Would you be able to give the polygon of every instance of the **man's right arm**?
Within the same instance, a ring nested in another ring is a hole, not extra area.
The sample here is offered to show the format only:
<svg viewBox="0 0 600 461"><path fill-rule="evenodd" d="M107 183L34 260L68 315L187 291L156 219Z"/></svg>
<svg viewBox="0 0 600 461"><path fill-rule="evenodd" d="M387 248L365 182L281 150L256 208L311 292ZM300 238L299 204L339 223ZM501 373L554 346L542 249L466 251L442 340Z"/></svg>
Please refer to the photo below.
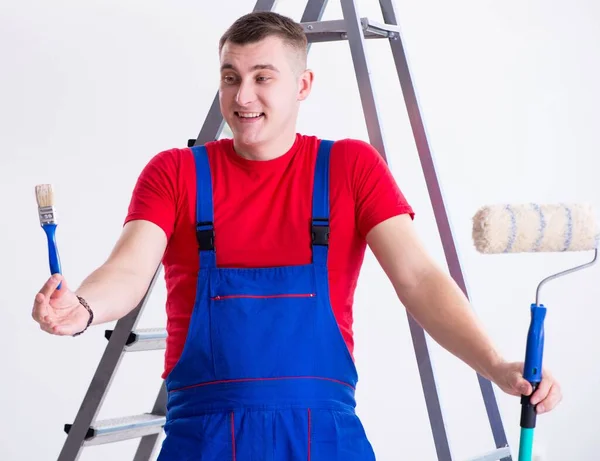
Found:
<svg viewBox="0 0 600 461"><path fill-rule="evenodd" d="M119 238L107 260L83 281L75 293L85 299L94 313L93 325L117 320L126 315L136 307L146 292L163 256L167 243L167 238L164 231L154 223L144 220L134 220L126 223Z"/></svg>
<svg viewBox="0 0 600 461"><path fill-rule="evenodd" d="M161 262L176 220L176 206L182 186L179 172L186 170L180 165L183 160L189 161L189 152L175 149L158 153L150 160L141 173L134 188L121 234L107 260L88 276L77 290L73 290L59 274L55 274L47 280L35 297L32 313L33 319L40 324L41 329L52 334L63 335L79 334L86 329L90 320L95 325L118 320L133 310L144 296ZM62 289L57 290L57 285L63 281ZM93 318L88 311L87 305L92 310ZM76 295L85 301L80 302Z"/></svg>

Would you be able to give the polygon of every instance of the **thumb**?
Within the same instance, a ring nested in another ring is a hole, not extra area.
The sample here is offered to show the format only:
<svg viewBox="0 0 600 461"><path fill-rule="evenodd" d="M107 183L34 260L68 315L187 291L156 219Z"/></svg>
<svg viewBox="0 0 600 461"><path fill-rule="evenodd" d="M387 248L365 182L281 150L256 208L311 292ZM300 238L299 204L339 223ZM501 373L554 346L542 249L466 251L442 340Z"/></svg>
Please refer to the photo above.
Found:
<svg viewBox="0 0 600 461"><path fill-rule="evenodd" d="M512 386L516 391L523 395L529 395L532 391L532 387L530 383L525 379L524 379L520 373L514 373L513 375Z"/></svg>
<svg viewBox="0 0 600 461"><path fill-rule="evenodd" d="M56 287L58 288L52 293L51 298L52 299L57 299L69 292L69 290L67 282L62 274L57 273L52 276L56 278L56 279L60 288Z"/></svg>

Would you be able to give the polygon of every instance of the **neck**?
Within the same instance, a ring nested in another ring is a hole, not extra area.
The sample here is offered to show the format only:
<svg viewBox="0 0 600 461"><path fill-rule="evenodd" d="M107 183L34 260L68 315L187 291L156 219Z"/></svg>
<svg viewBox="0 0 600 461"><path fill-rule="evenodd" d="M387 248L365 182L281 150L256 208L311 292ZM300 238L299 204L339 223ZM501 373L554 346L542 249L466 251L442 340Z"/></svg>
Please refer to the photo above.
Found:
<svg viewBox="0 0 600 461"><path fill-rule="evenodd" d="M234 149L238 155L249 160L262 161L272 160L286 154L292 147L296 139L296 133L292 129L292 132L283 134L275 139L263 143L247 145L239 141L234 138L233 145Z"/></svg>

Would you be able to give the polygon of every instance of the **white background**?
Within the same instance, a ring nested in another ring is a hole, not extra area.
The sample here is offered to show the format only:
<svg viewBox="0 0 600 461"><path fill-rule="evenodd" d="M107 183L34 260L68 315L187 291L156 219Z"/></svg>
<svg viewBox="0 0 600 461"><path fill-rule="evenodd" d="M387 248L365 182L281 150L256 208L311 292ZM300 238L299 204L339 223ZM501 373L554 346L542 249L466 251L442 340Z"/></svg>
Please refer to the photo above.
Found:
<svg viewBox="0 0 600 461"><path fill-rule="evenodd" d="M223 2L134 0L52 1L22 0L0 5L0 189L3 219L0 274L1 374L0 460L55 460L65 438L62 424L72 422L106 344L103 325L76 339L54 337L41 332L29 316L34 295L48 275L46 241L38 221L34 187L37 183L54 183L59 218L58 241L65 275L73 287L105 259L120 231L136 176L153 154L196 137L218 86L217 38L234 19L253 8L253 0ZM548 274L585 261L590 254L482 256L473 251L470 219L479 206L489 203L588 201L600 206L600 193L596 181L599 162L600 4L593 0L547 1L396 0L399 18L423 115L473 305L502 353L513 360L522 360L530 305L538 282ZM436 460L405 313L383 273L368 253L356 295L356 356L361 378L358 392L359 412L380 460ZM600 409L597 329L600 265L548 285L543 300L547 306L545 362L561 380L566 398L554 412L537 419L536 445L549 461L600 460L595 417ZM431 252L443 263L444 257L389 48L384 40L368 42L369 59L383 119L391 169L417 213L416 226ZM328 138L352 137L368 140L347 42L314 45L309 64L317 72L314 92L303 106L298 131ZM431 343L449 438L456 460L462 461L494 448L474 372ZM126 355L99 416L105 418L149 411L160 382L162 351ZM80 460L132 460L136 441L85 449ZM516 454L520 405L517 398L497 394L506 431ZM139 326L164 326L164 282L160 280ZM299 20L304 4L298 0L281 0L275 9ZM382 20L376 0L357 1L362 16ZM323 19L341 19L340 2L332 0Z"/></svg>

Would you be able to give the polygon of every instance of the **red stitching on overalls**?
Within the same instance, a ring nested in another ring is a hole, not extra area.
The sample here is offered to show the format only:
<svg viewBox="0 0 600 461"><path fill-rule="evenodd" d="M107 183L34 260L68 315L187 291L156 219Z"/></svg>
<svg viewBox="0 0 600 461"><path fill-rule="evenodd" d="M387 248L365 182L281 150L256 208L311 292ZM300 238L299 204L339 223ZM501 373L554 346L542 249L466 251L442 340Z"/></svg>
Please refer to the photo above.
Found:
<svg viewBox="0 0 600 461"><path fill-rule="evenodd" d="M211 300L241 299L262 299L285 298L308 298L317 296L313 293L308 293L304 294L288 294L266 295L248 295L244 294L234 295L226 295L211 297Z"/></svg>
<svg viewBox="0 0 600 461"><path fill-rule="evenodd" d="M309 407L308 412L308 461L312 460L311 459L311 410Z"/></svg>
<svg viewBox="0 0 600 461"><path fill-rule="evenodd" d="M193 388L219 384L232 383L244 382L261 381L282 380L287 379L315 379L329 381L349 387L354 390L354 387L347 383L334 379L330 378L307 376L291 376L289 377L282 377L260 378L245 378L226 380L213 381L201 383L196 384L175 389L171 390L170 393L191 389Z"/></svg>
<svg viewBox="0 0 600 461"><path fill-rule="evenodd" d="M236 448L235 433L234 414L235 413L231 412L231 427L232 447L232 461L236 461Z"/></svg>

